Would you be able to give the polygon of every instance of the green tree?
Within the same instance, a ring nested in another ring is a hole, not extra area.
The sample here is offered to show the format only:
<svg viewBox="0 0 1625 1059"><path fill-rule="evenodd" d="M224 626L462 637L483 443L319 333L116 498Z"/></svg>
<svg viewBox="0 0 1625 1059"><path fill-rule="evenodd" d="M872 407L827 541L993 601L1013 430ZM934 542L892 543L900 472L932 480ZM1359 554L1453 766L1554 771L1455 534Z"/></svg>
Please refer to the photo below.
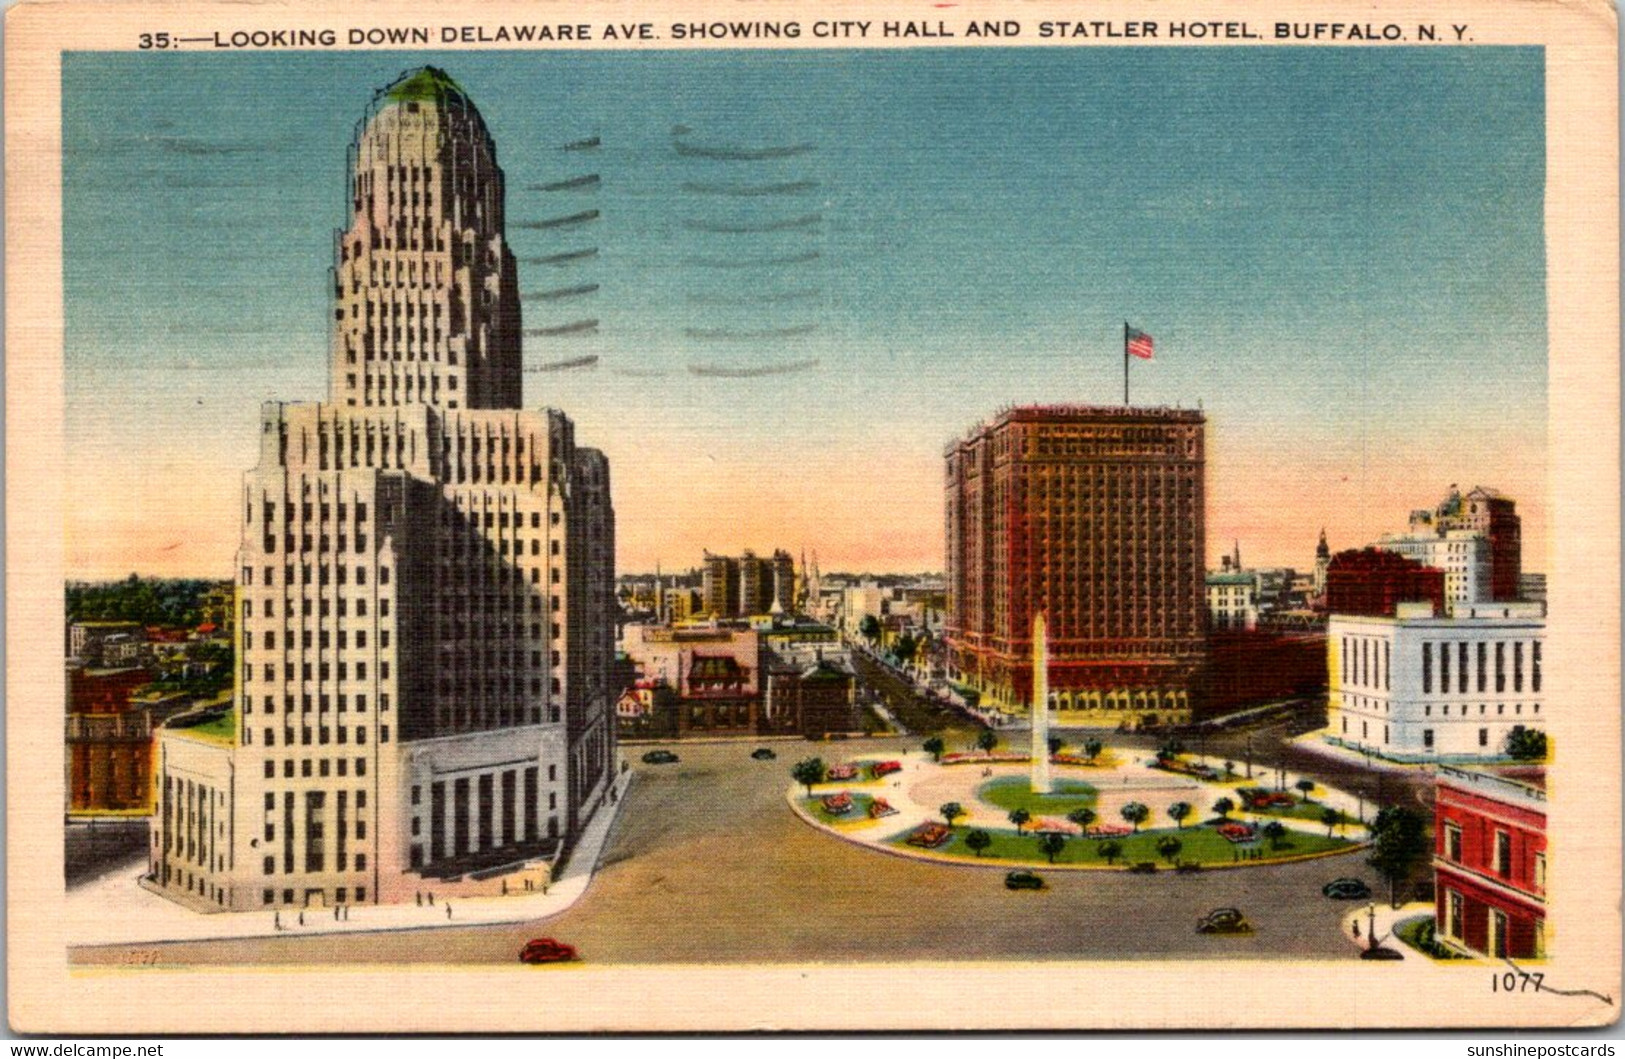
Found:
<svg viewBox="0 0 1625 1059"><path fill-rule="evenodd" d="M824 782L826 772L825 762L820 758L814 757L797 762L791 769L793 778L807 788L807 793L810 798L812 794L811 789L813 785Z"/></svg>
<svg viewBox="0 0 1625 1059"><path fill-rule="evenodd" d="M1084 742L1084 754L1087 760L1092 762L1099 756L1103 749L1103 743L1098 739L1094 738L1090 738Z"/></svg>
<svg viewBox="0 0 1625 1059"><path fill-rule="evenodd" d="M992 844L992 837L986 830L976 829L969 832L965 837L965 844L978 857L982 856L984 851Z"/></svg>
<svg viewBox="0 0 1625 1059"><path fill-rule="evenodd" d="M906 665L911 662L916 653L918 644L912 635L905 633L898 639L893 648L893 654L901 664Z"/></svg>
<svg viewBox="0 0 1625 1059"><path fill-rule="evenodd" d="M1234 775L1234 762L1231 760L1226 760L1223 764L1225 775L1228 778Z"/></svg>
<svg viewBox="0 0 1625 1059"><path fill-rule="evenodd" d="M1342 816L1340 812L1334 808L1330 807L1325 807L1321 814L1321 821L1328 829L1328 837L1331 837L1334 829L1342 822Z"/></svg>
<svg viewBox="0 0 1625 1059"><path fill-rule="evenodd" d="M1038 843L1040 850L1047 855L1049 863L1053 865L1056 859L1066 846L1066 840L1063 835L1053 832L1048 832L1039 836Z"/></svg>
<svg viewBox="0 0 1625 1059"><path fill-rule="evenodd" d="M1130 802L1121 807L1120 813L1123 818L1132 824L1136 833L1139 827L1150 815L1148 807L1138 802Z"/></svg>
<svg viewBox="0 0 1625 1059"><path fill-rule="evenodd" d="M1316 786L1313 781L1306 778L1296 782L1295 787L1301 794L1304 802L1308 803L1312 801L1310 795Z"/></svg>
<svg viewBox="0 0 1625 1059"><path fill-rule="evenodd" d="M976 746L983 751L989 753L998 745L998 737L991 728L984 728L979 733L976 740Z"/></svg>
<svg viewBox="0 0 1625 1059"><path fill-rule="evenodd" d="M1114 863L1116 857L1121 855L1123 848L1122 843L1116 840L1107 840L1099 844L1096 848L1097 855L1107 860L1109 865Z"/></svg>
<svg viewBox="0 0 1625 1059"><path fill-rule="evenodd" d="M965 815L965 811L961 804L955 801L950 801L939 806L939 812L949 827L952 828L954 819Z"/></svg>
<svg viewBox="0 0 1625 1059"><path fill-rule="evenodd" d="M1086 829L1097 820L1096 810L1086 807L1080 807L1067 814L1067 819L1081 828Z"/></svg>
<svg viewBox="0 0 1625 1059"><path fill-rule="evenodd" d="M1008 818L1015 826L1019 835L1022 829L1031 818L1030 812L1024 808L1018 808L1008 813Z"/></svg>
<svg viewBox="0 0 1625 1059"><path fill-rule="evenodd" d="M1177 827L1182 829L1184 820L1191 815L1193 808L1189 803L1181 801L1169 806L1167 810L1168 816L1175 821Z"/></svg>
<svg viewBox="0 0 1625 1059"><path fill-rule="evenodd" d="M922 749L932 755L934 761L940 762L942 755L946 748L943 738L939 736L931 736L922 743Z"/></svg>
<svg viewBox="0 0 1625 1059"><path fill-rule="evenodd" d="M1388 880L1390 887L1390 904L1398 908L1398 885L1429 850L1424 821L1419 812L1403 807L1388 807L1380 810L1371 826L1372 851L1367 863Z"/></svg>
<svg viewBox="0 0 1625 1059"><path fill-rule="evenodd" d="M1233 800L1228 797L1221 797L1213 804L1212 809L1214 812L1218 813L1221 819L1227 819L1228 813L1234 810L1235 806Z"/></svg>
<svg viewBox="0 0 1625 1059"><path fill-rule="evenodd" d="M1533 761L1544 760L1547 755L1547 737L1543 731L1528 728L1517 724L1507 735L1504 747L1506 755L1520 761Z"/></svg>
<svg viewBox="0 0 1625 1059"><path fill-rule="evenodd" d="M1284 843L1287 829L1278 820L1272 820L1264 825L1261 832L1264 837L1269 840L1272 848L1279 850Z"/></svg>
<svg viewBox="0 0 1625 1059"><path fill-rule="evenodd" d="M1156 848L1160 855L1171 864L1176 864L1182 848L1182 841L1174 836L1168 836L1158 841Z"/></svg>
<svg viewBox="0 0 1625 1059"><path fill-rule="evenodd" d="M861 620L859 626L860 634L872 643L879 639L881 631L880 623L875 615L867 614Z"/></svg>

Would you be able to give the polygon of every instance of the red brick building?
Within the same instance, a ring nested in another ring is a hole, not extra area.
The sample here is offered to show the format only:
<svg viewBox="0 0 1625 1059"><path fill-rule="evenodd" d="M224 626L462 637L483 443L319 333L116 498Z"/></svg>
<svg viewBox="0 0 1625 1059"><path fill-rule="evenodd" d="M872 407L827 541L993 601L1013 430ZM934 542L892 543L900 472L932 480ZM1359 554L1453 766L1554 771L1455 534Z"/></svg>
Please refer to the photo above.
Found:
<svg viewBox="0 0 1625 1059"><path fill-rule="evenodd" d="M1033 616L1045 612L1050 636L1050 685L1056 709L1085 712L1075 723L1188 719L1205 654L1205 491L1204 416L1175 408L1020 406L973 430L946 451L947 646L950 678L979 692L983 701L1019 712L1030 700Z"/></svg>
<svg viewBox="0 0 1625 1059"><path fill-rule="evenodd" d="M1544 955L1546 871L1546 800L1542 775L1537 769L1520 778L1441 767L1437 776L1435 804L1435 853L1436 937L1442 943L1473 955L1530 959Z"/></svg>
<svg viewBox="0 0 1625 1059"><path fill-rule="evenodd" d="M1332 557L1326 572L1326 609L1333 614L1379 617L1393 617L1397 603L1404 602L1431 602L1436 616L1445 612L1445 572L1393 553L1369 547L1364 549L1345 551Z"/></svg>

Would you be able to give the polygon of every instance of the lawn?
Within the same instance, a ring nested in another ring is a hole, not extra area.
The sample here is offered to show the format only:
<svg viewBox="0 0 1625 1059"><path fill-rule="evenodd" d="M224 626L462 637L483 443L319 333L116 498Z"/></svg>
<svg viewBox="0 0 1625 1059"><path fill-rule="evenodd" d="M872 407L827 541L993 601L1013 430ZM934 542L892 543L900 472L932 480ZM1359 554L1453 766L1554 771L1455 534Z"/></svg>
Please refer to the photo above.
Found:
<svg viewBox="0 0 1625 1059"><path fill-rule="evenodd" d="M1053 792L1044 796L1032 793L1029 776L1001 776L984 784L975 792L978 800L1009 812L1019 808L1025 809L1034 817L1061 817L1078 808L1094 806L1097 798L1096 788L1087 782L1059 777L1052 781Z"/></svg>
<svg viewBox="0 0 1625 1059"><path fill-rule="evenodd" d="M1433 915L1423 915L1401 921L1395 926L1394 934L1402 942L1413 950L1437 960L1450 960L1467 958L1439 944L1435 937L1435 924Z"/></svg>
<svg viewBox="0 0 1625 1059"><path fill-rule="evenodd" d="M1235 863L1240 848L1262 850L1260 859L1251 863L1266 863L1278 859L1350 848L1354 843L1342 838L1326 838L1323 834L1290 831L1278 850L1266 840L1245 847L1229 842L1210 828L1192 826L1181 830L1163 827L1118 839L1123 849L1114 861L1118 866L1154 860L1165 871L1172 867L1156 848L1158 842L1171 835L1182 842L1179 861L1218 865ZM964 845L964 838L972 828L962 825L954 827L954 841L936 852L951 859L996 861L1001 860L1047 861L1047 857L1039 850L1039 836L1028 830L1019 835L1011 829L986 829L993 841L980 859ZM1055 864L1107 865L1097 851L1105 840L1069 837ZM909 832L903 832L886 840L888 845L909 848L905 841Z"/></svg>
<svg viewBox="0 0 1625 1059"><path fill-rule="evenodd" d="M1272 816L1311 821L1323 827L1322 814L1327 806L1318 802L1300 800L1290 807L1273 807L1266 809L1244 809L1244 811L1264 816ZM1340 826L1356 825L1360 824L1359 819L1339 810ZM1240 798L1232 799L1238 803L1237 809L1241 809Z"/></svg>
<svg viewBox="0 0 1625 1059"><path fill-rule="evenodd" d="M169 729L173 732L201 739L205 741L228 745L234 743L236 731L236 710L230 710L208 721L190 727Z"/></svg>
<svg viewBox="0 0 1625 1059"><path fill-rule="evenodd" d="M868 815L873 796L851 791L853 807L845 813L838 815L828 813L824 808L822 802L823 795L802 799L802 807L814 820L823 825L847 829L851 829L857 826L875 823L877 821ZM840 793L835 790L829 793Z"/></svg>

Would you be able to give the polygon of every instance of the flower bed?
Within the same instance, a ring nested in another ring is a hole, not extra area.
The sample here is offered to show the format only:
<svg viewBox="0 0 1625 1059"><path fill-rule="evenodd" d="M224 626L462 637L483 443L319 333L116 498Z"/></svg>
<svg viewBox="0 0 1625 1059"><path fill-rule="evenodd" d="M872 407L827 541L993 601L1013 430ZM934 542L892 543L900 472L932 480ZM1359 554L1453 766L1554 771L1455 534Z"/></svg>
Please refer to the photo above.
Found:
<svg viewBox="0 0 1625 1059"><path fill-rule="evenodd" d="M1014 763L1026 763L1030 760L1026 755L1003 754L984 754L977 752L956 752L943 755L940 764L991 764Z"/></svg>
<svg viewBox="0 0 1625 1059"><path fill-rule="evenodd" d="M1256 830L1249 825L1233 822L1219 825L1216 829L1218 834L1230 841L1236 843L1254 841L1257 836Z"/></svg>
<svg viewBox="0 0 1625 1059"><path fill-rule="evenodd" d="M1070 821L1056 818L1038 818L1029 825L1029 830L1035 833L1057 833L1072 836L1083 834L1083 829Z"/></svg>
<svg viewBox="0 0 1625 1059"><path fill-rule="evenodd" d="M826 772L826 781L841 781L855 779L860 771L856 765L846 764L831 765Z"/></svg>
<svg viewBox="0 0 1625 1059"><path fill-rule="evenodd" d="M873 819L896 814L900 811L889 805L886 800L877 797L872 800L868 810L868 815Z"/></svg>
<svg viewBox="0 0 1625 1059"><path fill-rule="evenodd" d="M825 811L831 815L843 815L853 808L853 798L849 792L842 792L838 794L825 796L822 800L822 805Z"/></svg>
<svg viewBox="0 0 1625 1059"><path fill-rule="evenodd" d="M1084 833L1091 838L1114 838L1134 834L1134 829L1126 826L1107 824L1095 824L1087 828Z"/></svg>
<svg viewBox="0 0 1625 1059"><path fill-rule="evenodd" d="M1083 756L1071 754L1053 754L1051 759L1055 764L1092 767L1097 764L1098 758L1088 758Z"/></svg>
<svg viewBox="0 0 1625 1059"><path fill-rule="evenodd" d="M950 829L944 825L932 822L926 822L917 827L906 840L908 844L924 848L935 849L947 843L953 837Z"/></svg>
<svg viewBox="0 0 1625 1059"><path fill-rule="evenodd" d="M871 774L876 780L885 776L902 771L902 766L900 762L893 760L874 762L870 766Z"/></svg>

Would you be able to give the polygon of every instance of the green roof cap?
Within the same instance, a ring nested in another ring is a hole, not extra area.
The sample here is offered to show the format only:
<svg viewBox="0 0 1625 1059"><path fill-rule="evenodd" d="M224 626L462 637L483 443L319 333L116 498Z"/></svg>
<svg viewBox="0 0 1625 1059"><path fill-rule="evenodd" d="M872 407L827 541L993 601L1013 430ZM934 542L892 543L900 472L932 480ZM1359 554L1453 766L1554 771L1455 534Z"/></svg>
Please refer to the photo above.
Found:
<svg viewBox="0 0 1625 1059"><path fill-rule="evenodd" d="M444 71L431 66L426 66L404 74L384 92L385 97L394 102L440 102L449 96L458 96L465 102L469 99L461 86Z"/></svg>

